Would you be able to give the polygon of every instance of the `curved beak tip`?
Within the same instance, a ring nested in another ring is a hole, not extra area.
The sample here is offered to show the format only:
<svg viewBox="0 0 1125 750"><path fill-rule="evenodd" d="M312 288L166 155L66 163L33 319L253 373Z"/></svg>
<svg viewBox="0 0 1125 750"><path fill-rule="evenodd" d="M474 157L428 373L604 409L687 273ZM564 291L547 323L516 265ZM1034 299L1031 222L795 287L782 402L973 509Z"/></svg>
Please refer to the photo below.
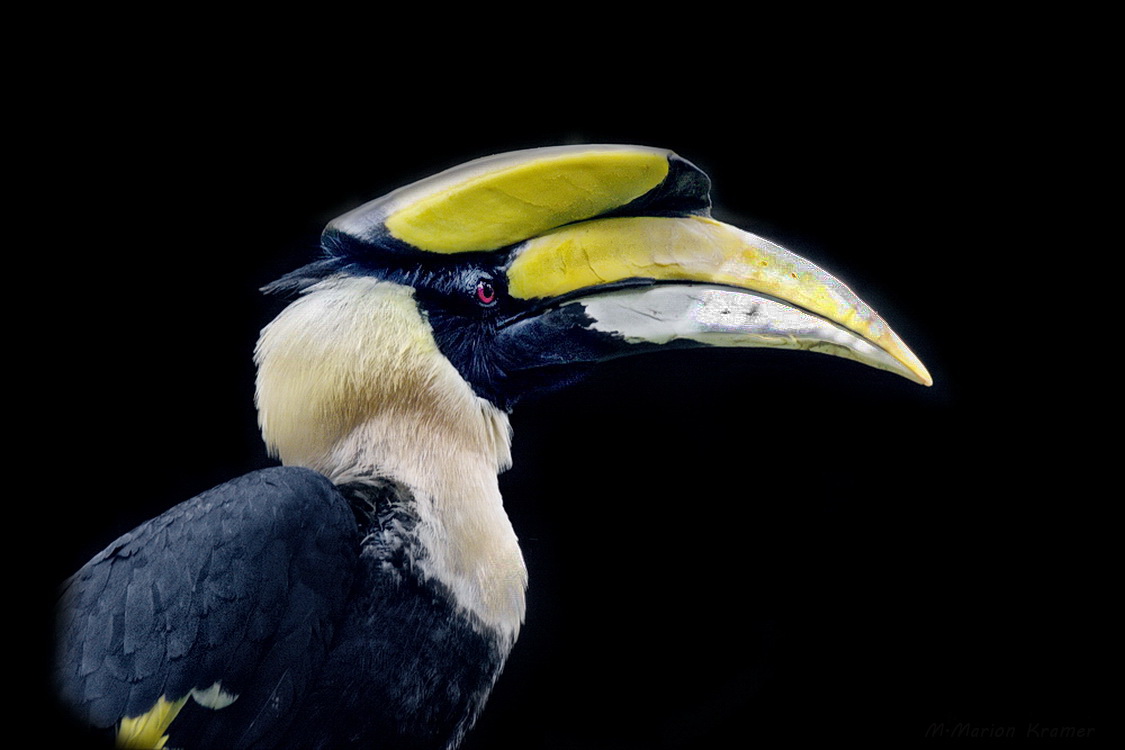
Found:
<svg viewBox="0 0 1125 750"><path fill-rule="evenodd" d="M930 373L921 362L916 360L914 366L910 367L910 379L919 384L928 387L933 386L934 382Z"/></svg>
<svg viewBox="0 0 1125 750"><path fill-rule="evenodd" d="M933 377L923 363L905 344L897 335L890 333L890 340L884 345L886 352L890 355L896 366L894 370L910 380L921 385L929 387L933 385Z"/></svg>

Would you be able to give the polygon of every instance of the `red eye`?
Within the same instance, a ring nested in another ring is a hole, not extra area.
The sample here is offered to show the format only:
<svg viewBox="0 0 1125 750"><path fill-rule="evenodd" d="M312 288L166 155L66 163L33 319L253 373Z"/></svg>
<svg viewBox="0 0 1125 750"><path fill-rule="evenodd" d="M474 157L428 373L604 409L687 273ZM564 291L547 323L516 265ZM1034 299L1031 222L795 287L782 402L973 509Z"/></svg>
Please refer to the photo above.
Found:
<svg viewBox="0 0 1125 750"><path fill-rule="evenodd" d="M481 279L477 284L476 289L476 299L483 305L490 305L494 303L496 299L496 289L490 281Z"/></svg>

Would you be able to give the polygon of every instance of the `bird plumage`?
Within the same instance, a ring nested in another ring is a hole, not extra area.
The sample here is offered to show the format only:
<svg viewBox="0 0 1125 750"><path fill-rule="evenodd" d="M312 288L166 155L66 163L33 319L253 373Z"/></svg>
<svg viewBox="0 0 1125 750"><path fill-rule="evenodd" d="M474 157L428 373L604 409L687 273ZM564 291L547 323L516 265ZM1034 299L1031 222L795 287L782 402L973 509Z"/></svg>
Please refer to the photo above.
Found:
<svg viewBox="0 0 1125 750"><path fill-rule="evenodd" d="M326 748L376 741L390 747L446 747L460 738L472 723L505 660L514 639L468 614L448 587L424 570L430 563L421 532L417 500L404 485L381 477L358 478L337 487L312 470L281 466L248 474L181 504L120 539L80 570L64 587L63 652L58 660L63 697L90 725L112 727L124 717L144 716L164 700L163 720L121 734L124 746L146 747L168 735L173 747Z"/></svg>
<svg viewBox="0 0 1125 750"><path fill-rule="evenodd" d="M509 410L528 391L569 381L576 372L609 358L681 346L770 346L841 354L928 384L929 374L875 313L829 274L764 239L711 220L707 176L671 152L637 147L581 146L514 153L481 160L402 189L341 216L324 231L322 258L283 277L267 291L293 295L289 305L263 330L254 355L258 371L256 398L263 440L284 466L250 473L177 506L116 541L67 582L61 602L57 680L62 701L84 722L116 734L120 744L137 747L330 748L363 744L382 749L452 750L472 725L518 636L525 614L526 565L500 494L498 475L511 465Z"/></svg>
<svg viewBox="0 0 1125 750"><path fill-rule="evenodd" d="M232 728L212 735L219 726L211 724L202 737L248 747L284 729L281 725L299 694L291 689L294 679L307 681L312 665L324 659L356 574L355 548L359 541L354 518L342 496L323 476L309 470L287 467L260 471L221 485L173 508L118 539L68 580L62 594L57 682L64 701L85 722L97 727L113 727L124 717L143 717L161 698L173 703L218 684L233 700L214 714ZM173 716L179 730L201 706L184 705L184 717Z"/></svg>

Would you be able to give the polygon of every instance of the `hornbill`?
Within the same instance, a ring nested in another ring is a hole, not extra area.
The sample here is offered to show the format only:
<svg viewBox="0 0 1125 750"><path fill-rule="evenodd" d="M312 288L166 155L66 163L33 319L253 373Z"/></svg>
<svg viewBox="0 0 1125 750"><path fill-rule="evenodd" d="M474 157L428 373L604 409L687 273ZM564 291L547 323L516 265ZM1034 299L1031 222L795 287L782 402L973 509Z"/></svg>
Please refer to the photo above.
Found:
<svg viewBox="0 0 1125 750"><path fill-rule="evenodd" d="M523 394L566 383L609 358L677 347L785 347L843 356L930 385L927 370L874 311L831 275L770 241L710 218L710 179L692 163L667 150L629 146L585 145L526 150L479 159L400 189L333 219L321 235L321 257L265 288L292 300L262 331L256 347L256 399L262 436L281 466L255 471L182 503L117 539L65 583L60 600L56 681L63 702L83 723L103 730L123 747L228 748L455 748L472 725L505 662L524 620L527 573L515 532L502 505L497 476L511 464L508 412Z"/></svg>

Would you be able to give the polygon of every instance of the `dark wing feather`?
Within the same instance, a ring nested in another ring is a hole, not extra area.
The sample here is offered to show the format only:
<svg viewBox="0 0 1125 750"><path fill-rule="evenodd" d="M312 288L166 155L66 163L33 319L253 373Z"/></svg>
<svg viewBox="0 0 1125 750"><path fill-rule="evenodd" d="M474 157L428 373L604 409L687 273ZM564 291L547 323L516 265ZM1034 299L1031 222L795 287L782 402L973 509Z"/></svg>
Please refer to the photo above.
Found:
<svg viewBox="0 0 1125 750"><path fill-rule="evenodd" d="M162 696L171 702L220 683L224 692L238 696L234 703L214 711L189 700L172 726L175 745L192 738L247 747L277 730L325 653L351 585L360 542L355 519L346 500L324 476L300 468L276 468L251 473L193 498L121 537L66 582L60 602L57 683L62 699L81 721L97 727L113 727L123 718L146 714Z"/></svg>

